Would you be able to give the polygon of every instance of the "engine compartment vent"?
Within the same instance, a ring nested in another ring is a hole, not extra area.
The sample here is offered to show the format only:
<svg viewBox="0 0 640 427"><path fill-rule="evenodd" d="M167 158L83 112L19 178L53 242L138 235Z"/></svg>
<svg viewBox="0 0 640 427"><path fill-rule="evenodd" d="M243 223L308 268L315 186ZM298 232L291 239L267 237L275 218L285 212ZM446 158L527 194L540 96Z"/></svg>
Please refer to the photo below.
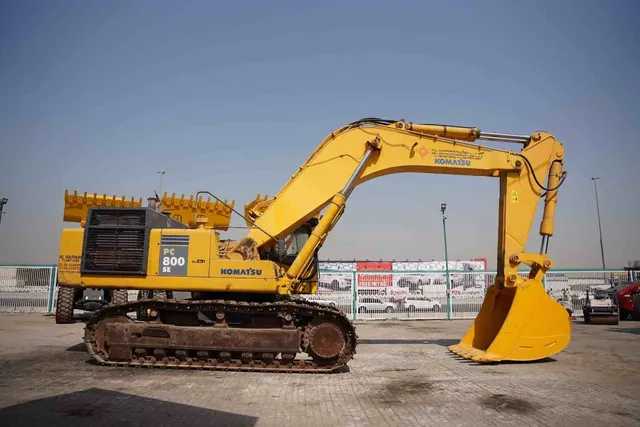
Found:
<svg viewBox="0 0 640 427"><path fill-rule="evenodd" d="M82 258L81 263L81 274L116 274L141 276L146 275L150 231L155 228L188 228L186 225L172 219L161 213L149 208L91 208L88 213L88 217L85 227Z"/></svg>

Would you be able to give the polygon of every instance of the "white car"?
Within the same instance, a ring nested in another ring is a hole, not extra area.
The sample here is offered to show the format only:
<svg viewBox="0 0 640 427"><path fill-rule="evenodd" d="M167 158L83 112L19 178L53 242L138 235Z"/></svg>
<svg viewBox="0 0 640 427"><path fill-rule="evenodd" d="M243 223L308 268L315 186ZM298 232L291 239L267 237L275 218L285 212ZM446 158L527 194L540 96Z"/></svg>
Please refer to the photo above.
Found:
<svg viewBox="0 0 640 427"><path fill-rule="evenodd" d="M396 305L390 302L386 302L380 298L371 296L367 296L365 297L360 297L358 301L358 312L362 313L367 312L394 312L396 309Z"/></svg>
<svg viewBox="0 0 640 427"><path fill-rule="evenodd" d="M405 298L404 304L405 308L410 311L419 310L432 310L436 311L441 309L441 304L437 301L427 297L423 296L410 296Z"/></svg>
<svg viewBox="0 0 640 427"><path fill-rule="evenodd" d="M421 287L430 283L430 276L423 274L401 274L397 279L397 286L401 287L416 288Z"/></svg>
<svg viewBox="0 0 640 427"><path fill-rule="evenodd" d="M345 291L351 289L351 277L343 274L320 273L318 278L319 286L323 288L332 290L337 291Z"/></svg>

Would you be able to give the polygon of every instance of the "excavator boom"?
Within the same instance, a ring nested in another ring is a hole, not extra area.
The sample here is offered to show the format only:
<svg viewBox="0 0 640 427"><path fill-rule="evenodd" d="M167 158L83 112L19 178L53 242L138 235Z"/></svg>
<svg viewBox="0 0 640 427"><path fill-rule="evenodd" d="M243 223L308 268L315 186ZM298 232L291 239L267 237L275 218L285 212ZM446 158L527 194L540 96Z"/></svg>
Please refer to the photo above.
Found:
<svg viewBox="0 0 640 427"><path fill-rule="evenodd" d="M327 137L261 213L247 237L259 248L275 245L274 240L287 236L331 203L332 199L348 184L353 188L369 180L391 174L409 172L494 177L500 180L499 207L498 262L499 278L514 271L508 256L524 251L530 230L541 195L546 192L545 207L540 231L545 238L553 235L554 214L558 182L564 175L562 168L564 146L548 133L540 132L528 136L492 133L484 134L476 128L415 124L377 119L364 119L340 129ZM483 138L523 144L524 148L519 152L498 149L470 142ZM549 176L549 189L543 185ZM298 258L309 257L306 253Z"/></svg>
<svg viewBox="0 0 640 427"><path fill-rule="evenodd" d="M94 314L87 324L85 339L88 351L100 364L190 367L194 364L211 369L336 372L354 356L357 342L356 330L342 311L296 298L296 294L308 294L316 292L318 276L318 252L345 210L347 200L359 184L387 175L405 172L492 177L499 181L497 259L498 273L471 328L451 352L482 363L509 360L539 360L561 351L570 341L570 321L565 309L545 293L541 278L553 265L546 252L552 235L558 190L565 178L563 145L547 132L519 135L483 132L474 127L408 123L404 121L368 118L345 125L327 136L272 199L259 197L245 206L244 220L251 226L247 236L221 250L217 234L201 225L192 230L154 226L155 218L140 219L140 224L153 224L143 231L137 228L144 250L145 268L132 264L104 264L100 254L120 254L117 244L101 236L105 233L133 235L127 223L108 216L126 217L128 208L104 213L92 210L89 233L96 238L82 240L80 229L63 234L61 252L82 254L82 269L64 272L62 277L68 283L107 288L192 291L192 298L186 301L148 299L107 307ZM524 252L538 203L544 196L544 211L539 231L542 237L540 253ZM522 145L518 152L479 144L481 140ZM143 310L148 314L143 320L132 320L127 313ZM525 278L518 272L523 264L531 268ZM308 353L310 360L295 359L298 353Z"/></svg>

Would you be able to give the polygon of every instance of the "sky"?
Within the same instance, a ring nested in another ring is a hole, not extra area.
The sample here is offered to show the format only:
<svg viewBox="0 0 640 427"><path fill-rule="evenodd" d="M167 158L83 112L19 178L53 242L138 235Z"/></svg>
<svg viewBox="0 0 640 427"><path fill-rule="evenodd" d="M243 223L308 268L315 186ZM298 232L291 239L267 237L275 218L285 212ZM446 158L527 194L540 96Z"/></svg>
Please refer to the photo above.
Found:
<svg viewBox="0 0 640 427"><path fill-rule="evenodd" d="M526 134L545 129L565 144L567 178L560 191L549 254L556 268L601 268L597 212L592 177L597 176L606 267L619 268L640 257L639 147L640 121L640 28L637 24L640 5L637 1L555 1L339 2L233 2L144 0L136 1L25 1L0 1L0 197L9 198L0 226L0 263L56 263L61 229L78 225L63 222L64 189L147 198L161 185L158 171L166 171L162 190L189 195L205 189L241 207L259 194L275 195L328 133L363 116L478 127L483 131ZM320 251L321 259L444 260L444 247L440 203L447 203L447 231L449 259L487 258L491 268L496 264L498 197L498 179L409 173L381 177L357 187L348 200L346 211ZM526 249L539 251L539 211ZM235 229L224 236L239 238L247 231ZM243 219L234 216L232 226L244 226Z"/></svg>

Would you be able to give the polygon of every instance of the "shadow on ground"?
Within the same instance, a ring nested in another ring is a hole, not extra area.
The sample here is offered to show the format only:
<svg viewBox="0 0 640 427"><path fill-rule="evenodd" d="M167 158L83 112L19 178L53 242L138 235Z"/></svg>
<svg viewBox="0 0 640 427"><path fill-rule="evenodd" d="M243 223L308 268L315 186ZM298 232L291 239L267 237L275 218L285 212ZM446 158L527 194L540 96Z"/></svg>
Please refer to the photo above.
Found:
<svg viewBox="0 0 640 427"><path fill-rule="evenodd" d="M607 329L608 331L615 332L627 333L631 334L640 335L640 327L632 327L630 328L626 328L612 329L614 328Z"/></svg>
<svg viewBox="0 0 640 427"><path fill-rule="evenodd" d="M65 351L74 352L86 352L86 345L83 343L78 343L66 349Z"/></svg>
<svg viewBox="0 0 640 427"><path fill-rule="evenodd" d="M73 318L72 323L85 323L91 318L92 314L91 312L85 312L78 314L74 314ZM44 316L45 317L55 318L55 314L51 313L44 314Z"/></svg>
<svg viewBox="0 0 640 427"><path fill-rule="evenodd" d="M502 365L525 365L529 364L533 365L538 364L554 363L558 361L552 357L547 357L542 359L536 360L526 360L522 361L508 360L503 360L496 362L476 362L453 353L448 356L464 364L481 365L487 366Z"/></svg>
<svg viewBox="0 0 640 427"><path fill-rule="evenodd" d="M83 391L36 400L0 409L0 418L3 426L45 425L50 427L63 426L67 427L106 426L122 425L133 426L151 425L156 426L193 425L228 426L254 426L258 419L250 416L202 408L101 389L93 388Z"/></svg>

